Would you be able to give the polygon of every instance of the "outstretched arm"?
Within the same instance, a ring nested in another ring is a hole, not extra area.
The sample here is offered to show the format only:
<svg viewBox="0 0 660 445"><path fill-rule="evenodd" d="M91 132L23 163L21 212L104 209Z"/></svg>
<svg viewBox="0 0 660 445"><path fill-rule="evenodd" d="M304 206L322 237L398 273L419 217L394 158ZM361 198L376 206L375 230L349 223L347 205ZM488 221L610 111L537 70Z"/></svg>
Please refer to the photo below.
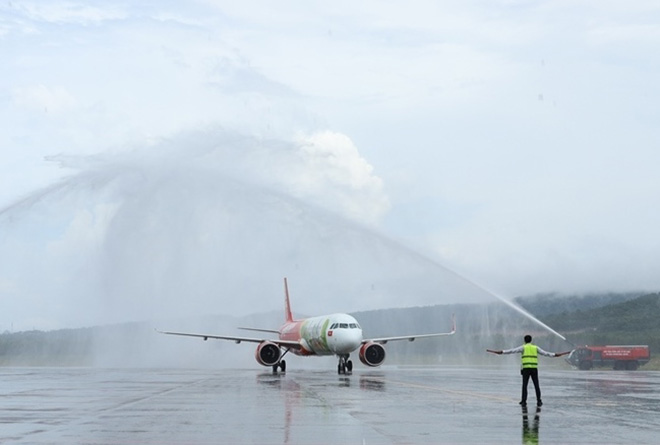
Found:
<svg viewBox="0 0 660 445"><path fill-rule="evenodd" d="M504 352L501 350L495 350L487 349L486 351L490 353L492 353L500 355Z"/></svg>
<svg viewBox="0 0 660 445"><path fill-rule="evenodd" d="M553 352L550 352L546 351L539 347L537 347L537 352L541 355L543 355L549 357L560 357L565 355L570 354L571 351L557 353Z"/></svg>

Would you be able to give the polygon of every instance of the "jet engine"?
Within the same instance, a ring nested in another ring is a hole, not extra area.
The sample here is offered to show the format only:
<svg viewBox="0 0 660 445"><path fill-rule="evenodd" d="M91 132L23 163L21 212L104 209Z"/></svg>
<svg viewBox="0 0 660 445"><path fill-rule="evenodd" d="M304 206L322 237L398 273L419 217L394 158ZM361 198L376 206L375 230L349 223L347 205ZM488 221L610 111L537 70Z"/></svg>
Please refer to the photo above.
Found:
<svg viewBox="0 0 660 445"><path fill-rule="evenodd" d="M258 363L265 366L272 366L278 363L281 355L280 347L274 343L268 341L264 341L259 344L256 350L255 357Z"/></svg>
<svg viewBox="0 0 660 445"><path fill-rule="evenodd" d="M378 343L370 342L362 345L359 352L359 357L361 362L366 365L371 367L375 367L381 365L384 361L386 356L384 347Z"/></svg>

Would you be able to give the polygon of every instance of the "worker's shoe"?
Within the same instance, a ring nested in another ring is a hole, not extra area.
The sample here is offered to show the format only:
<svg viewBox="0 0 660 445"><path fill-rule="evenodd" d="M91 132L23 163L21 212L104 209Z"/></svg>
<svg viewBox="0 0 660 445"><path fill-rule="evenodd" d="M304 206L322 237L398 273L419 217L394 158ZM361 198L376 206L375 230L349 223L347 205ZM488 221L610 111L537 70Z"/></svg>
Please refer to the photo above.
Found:
<svg viewBox="0 0 660 445"><path fill-rule="evenodd" d="M537 402L537 406L540 407L544 404L543 403L542 400L538 400Z"/></svg>
<svg viewBox="0 0 660 445"><path fill-rule="evenodd" d="M528 406L527 405L526 401L520 401L519 404L524 407Z"/></svg>

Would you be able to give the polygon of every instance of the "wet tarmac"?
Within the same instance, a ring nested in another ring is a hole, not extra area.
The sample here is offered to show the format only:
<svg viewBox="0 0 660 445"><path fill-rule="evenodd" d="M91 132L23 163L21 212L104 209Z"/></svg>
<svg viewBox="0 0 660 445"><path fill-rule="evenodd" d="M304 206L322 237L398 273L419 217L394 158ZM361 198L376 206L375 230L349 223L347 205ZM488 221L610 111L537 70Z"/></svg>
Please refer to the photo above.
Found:
<svg viewBox="0 0 660 445"><path fill-rule="evenodd" d="M292 369L285 375L274 375L263 368L232 370L51 368L0 368L0 443L41 444L198 444L397 444L438 443L442 444L579 443L658 443L660 431L660 372L540 370L544 406L537 410L530 382L531 399L526 411L519 406L520 376L510 368L430 367L387 367L371 370L360 367L351 376L339 376L331 370Z"/></svg>

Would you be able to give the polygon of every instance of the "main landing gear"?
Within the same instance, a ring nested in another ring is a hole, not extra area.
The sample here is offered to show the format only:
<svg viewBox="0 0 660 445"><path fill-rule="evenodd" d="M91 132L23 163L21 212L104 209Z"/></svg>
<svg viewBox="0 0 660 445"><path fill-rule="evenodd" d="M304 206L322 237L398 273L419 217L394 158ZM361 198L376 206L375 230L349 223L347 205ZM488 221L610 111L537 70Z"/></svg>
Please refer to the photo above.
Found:
<svg viewBox="0 0 660 445"><path fill-rule="evenodd" d="M279 368L283 374L286 372L286 362L283 358L289 351L289 349L286 349L284 353L280 356L280 358L279 362L273 365L272 366L273 374L276 374Z"/></svg>
<svg viewBox="0 0 660 445"><path fill-rule="evenodd" d="M349 355L340 355L339 357L339 361L337 370L339 375L344 374L348 374L352 373L352 369L353 365L351 360L349 360Z"/></svg>

